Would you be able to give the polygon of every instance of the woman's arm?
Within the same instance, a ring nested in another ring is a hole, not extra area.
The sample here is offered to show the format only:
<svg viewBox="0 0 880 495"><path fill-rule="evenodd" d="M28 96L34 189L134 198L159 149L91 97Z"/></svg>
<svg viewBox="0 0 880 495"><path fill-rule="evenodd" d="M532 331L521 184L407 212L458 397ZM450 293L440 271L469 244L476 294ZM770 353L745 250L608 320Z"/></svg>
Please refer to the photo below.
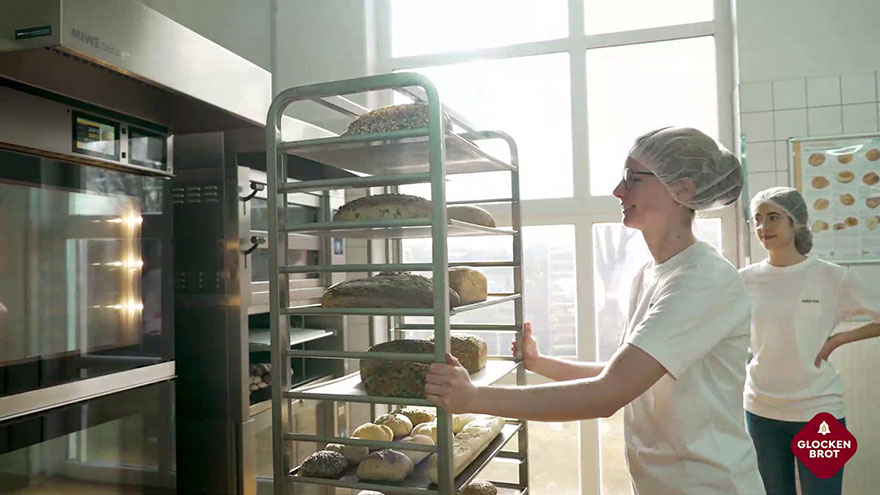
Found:
<svg viewBox="0 0 880 495"><path fill-rule="evenodd" d="M521 339L522 357L526 369L545 377L557 381L563 381L595 377L603 371L606 363L586 363L566 360L545 356L539 352L536 341L532 335L532 326L530 322L525 322ZM511 352L516 358L520 346L515 338L511 345Z"/></svg>
<svg viewBox="0 0 880 495"><path fill-rule="evenodd" d="M823 360L827 360L833 351L837 348L845 344L873 338L880 336L880 322L873 322L851 330L837 333L828 338L816 357L814 365L818 368Z"/></svg>
<svg viewBox="0 0 880 495"><path fill-rule="evenodd" d="M632 345L623 345L601 373L595 377L535 386L501 387L477 387L472 384L467 372L453 356L447 354L447 364L436 363L431 365L426 381L426 397L438 406L455 413L472 412L537 421L567 421L608 417L643 393L666 373L665 368L647 353Z"/></svg>

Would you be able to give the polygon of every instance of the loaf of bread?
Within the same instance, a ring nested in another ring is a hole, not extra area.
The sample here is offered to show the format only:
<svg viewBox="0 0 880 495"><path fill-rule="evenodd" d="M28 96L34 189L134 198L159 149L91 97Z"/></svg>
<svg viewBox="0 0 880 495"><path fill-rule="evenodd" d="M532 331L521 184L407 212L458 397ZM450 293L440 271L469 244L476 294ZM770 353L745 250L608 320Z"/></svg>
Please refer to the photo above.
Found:
<svg viewBox="0 0 880 495"><path fill-rule="evenodd" d="M459 495L497 495L497 488L491 482L483 480L475 480L462 487Z"/></svg>
<svg viewBox="0 0 880 495"><path fill-rule="evenodd" d="M488 357L488 347L485 341L478 337L471 335L461 334L451 335L451 354L458 359L463 366L472 374L484 368Z"/></svg>
<svg viewBox="0 0 880 495"><path fill-rule="evenodd" d="M430 455L432 453L424 451L404 450L405 446L401 445L401 452L408 456L415 466L416 465ZM401 443L414 443L424 445L435 445L435 441L428 436L424 435L412 435L401 440Z"/></svg>
<svg viewBox="0 0 880 495"><path fill-rule="evenodd" d="M413 463L408 456L398 451L389 449L385 449L372 453L359 464L357 471L358 480L373 481L401 482L413 471L414 467Z"/></svg>
<svg viewBox="0 0 880 495"><path fill-rule="evenodd" d="M306 477L327 478L331 479L341 476L348 467L348 462L342 453L325 450L314 453L307 457L303 462L298 473L302 476Z"/></svg>
<svg viewBox="0 0 880 495"><path fill-rule="evenodd" d="M344 281L333 285L324 291L322 298L322 307L371 308L433 308L433 283L431 279L420 275L404 272L381 272L375 276ZM460 306L460 299L458 293L449 288L449 299L451 307Z"/></svg>
<svg viewBox="0 0 880 495"><path fill-rule="evenodd" d="M392 430L394 437L397 437L409 435L413 428L412 423L407 416L396 414L385 414L378 417L373 422L378 425L383 425L388 427Z"/></svg>
<svg viewBox="0 0 880 495"><path fill-rule="evenodd" d="M360 116L351 123L343 135L357 135L429 127L429 107L427 103L421 102L388 106L376 109ZM443 117L447 133L452 129L451 119L444 113Z"/></svg>
<svg viewBox="0 0 880 495"><path fill-rule="evenodd" d="M489 212L482 208L470 205L457 205L447 207L447 215L448 219L456 220L469 223L493 228L497 226L494 218Z"/></svg>
<svg viewBox="0 0 880 495"><path fill-rule="evenodd" d="M365 423L356 428L352 434L352 437L366 440L387 441L392 441L394 437L393 430L387 426L383 425L378 425L371 423Z"/></svg>
<svg viewBox="0 0 880 495"><path fill-rule="evenodd" d="M429 363L406 361L392 361L373 359L360 359L359 366L361 379L367 392L372 395L389 397L424 398L424 385ZM452 337L451 352L472 375L485 367L487 356L487 344L477 337L466 335ZM385 352L434 354L434 343L428 340L410 339L402 339L378 344L371 347L367 352Z"/></svg>
<svg viewBox="0 0 880 495"><path fill-rule="evenodd" d="M454 267L449 269L448 275L450 288L456 291L459 297L459 304L464 305L484 301L487 299L488 291L488 284L486 276L480 271L470 267Z"/></svg>
<svg viewBox="0 0 880 495"><path fill-rule="evenodd" d="M432 440L436 445L437 439L437 423L434 421L426 423L423 423L415 427L411 435L418 436L425 436Z"/></svg>
<svg viewBox="0 0 880 495"><path fill-rule="evenodd" d="M417 196L393 193L367 196L353 200L340 207L333 217L332 221L339 222L400 219L431 218L432 212L432 201ZM470 205L456 205L447 207L447 219L455 220L488 227L496 227L496 222L493 216L487 211L479 207Z"/></svg>
<svg viewBox="0 0 880 495"><path fill-rule="evenodd" d="M338 444L334 443L330 443L325 446L324 450L336 452L343 454L350 466L357 466L369 453L369 448L364 446Z"/></svg>
<svg viewBox="0 0 880 495"><path fill-rule="evenodd" d="M366 196L349 202L340 207L334 215L332 221L336 222L397 219L431 218L431 201L417 196L402 194L380 194L382 195Z"/></svg>
<svg viewBox="0 0 880 495"><path fill-rule="evenodd" d="M430 422L435 420L435 414L429 410L412 407L406 407L404 408L397 408L392 412L396 414L401 414L409 418L414 427L420 424Z"/></svg>
<svg viewBox="0 0 880 495"><path fill-rule="evenodd" d="M491 416L480 416L467 424L461 432L455 435L453 445L453 475L457 476L475 459L502 430L505 419ZM438 477L437 454L433 454L429 460L428 475L432 482L437 483Z"/></svg>

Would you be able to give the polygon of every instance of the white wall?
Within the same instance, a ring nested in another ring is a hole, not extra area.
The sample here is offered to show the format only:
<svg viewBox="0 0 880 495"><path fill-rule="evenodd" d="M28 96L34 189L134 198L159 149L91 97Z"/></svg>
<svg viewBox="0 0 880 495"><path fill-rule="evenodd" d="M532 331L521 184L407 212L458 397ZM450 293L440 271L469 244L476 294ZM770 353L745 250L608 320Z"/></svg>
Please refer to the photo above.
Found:
<svg viewBox="0 0 880 495"><path fill-rule="evenodd" d="M791 78L851 73L880 68L880 31L877 27L877 21L880 17L880 2L873 0L733 0L736 4L737 29L741 83Z"/></svg>
<svg viewBox="0 0 880 495"><path fill-rule="evenodd" d="M370 74L370 54L375 52L372 44L371 21L374 4L369 0L277 0L277 59L276 82L279 91L296 86L364 76ZM310 103L293 104L287 114L325 128L339 132L345 129L350 120ZM366 103L362 97L352 98L362 104Z"/></svg>
<svg viewBox="0 0 880 495"><path fill-rule="evenodd" d="M270 71L270 0L139 0L140 2L222 46L264 68Z"/></svg>

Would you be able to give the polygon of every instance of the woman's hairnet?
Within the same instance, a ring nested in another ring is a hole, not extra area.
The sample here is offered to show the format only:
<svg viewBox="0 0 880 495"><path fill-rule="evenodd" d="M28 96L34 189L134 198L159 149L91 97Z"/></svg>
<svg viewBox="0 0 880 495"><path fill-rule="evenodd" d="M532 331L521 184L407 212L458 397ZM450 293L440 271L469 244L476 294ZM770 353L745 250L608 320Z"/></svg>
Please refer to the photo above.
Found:
<svg viewBox="0 0 880 495"><path fill-rule="evenodd" d="M760 204L770 203L785 212L791 220L795 229L795 246L798 252L805 255L810 252L812 245L812 233L807 226L809 218L807 206L801 194L795 189L788 187L774 187L758 192L751 201L750 206L753 218Z"/></svg>
<svg viewBox="0 0 880 495"><path fill-rule="evenodd" d="M694 210L709 210L729 205L739 198L744 182L742 168L737 158L721 144L697 129L682 127L666 127L648 133L638 138L629 153L631 157L653 172L666 187L677 202ZM692 197L685 197L684 191L676 184L683 179L690 179L694 185L694 191Z"/></svg>

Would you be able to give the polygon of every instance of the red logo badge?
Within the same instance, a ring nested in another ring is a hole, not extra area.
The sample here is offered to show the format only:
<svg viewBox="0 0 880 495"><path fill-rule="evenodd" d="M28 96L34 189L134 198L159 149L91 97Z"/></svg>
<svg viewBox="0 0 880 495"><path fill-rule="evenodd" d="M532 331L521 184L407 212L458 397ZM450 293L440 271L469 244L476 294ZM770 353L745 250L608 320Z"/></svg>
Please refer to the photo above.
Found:
<svg viewBox="0 0 880 495"><path fill-rule="evenodd" d="M854 436L833 415L824 412L818 414L811 419L801 431L796 434L791 443L792 452L813 474L822 479L830 478L839 471L850 458L857 452L857 442Z"/></svg>

